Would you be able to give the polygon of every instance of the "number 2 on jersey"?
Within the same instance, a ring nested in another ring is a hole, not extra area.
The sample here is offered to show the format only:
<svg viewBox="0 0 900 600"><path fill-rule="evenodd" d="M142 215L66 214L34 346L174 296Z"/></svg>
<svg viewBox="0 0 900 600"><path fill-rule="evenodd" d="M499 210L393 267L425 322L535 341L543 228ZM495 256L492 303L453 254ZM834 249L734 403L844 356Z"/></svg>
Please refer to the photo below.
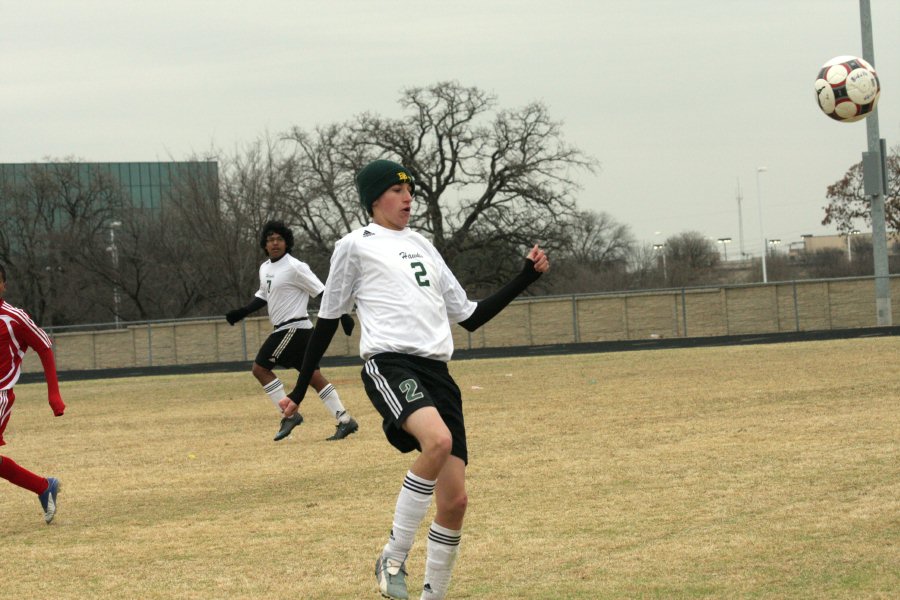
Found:
<svg viewBox="0 0 900 600"><path fill-rule="evenodd" d="M415 277L419 286L424 287L430 287L430 282L427 278L427 272L423 263L417 261L410 263L410 267L415 270Z"/></svg>

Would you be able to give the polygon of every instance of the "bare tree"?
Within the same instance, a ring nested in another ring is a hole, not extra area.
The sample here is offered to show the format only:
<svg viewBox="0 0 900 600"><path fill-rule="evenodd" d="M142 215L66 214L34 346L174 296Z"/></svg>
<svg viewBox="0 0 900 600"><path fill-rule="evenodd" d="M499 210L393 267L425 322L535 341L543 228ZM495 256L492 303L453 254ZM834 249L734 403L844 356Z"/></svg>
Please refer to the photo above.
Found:
<svg viewBox="0 0 900 600"><path fill-rule="evenodd" d="M576 211L566 219L561 230L554 239L560 244L555 254L554 267L546 278L554 293L577 293L603 290L622 289L629 287L629 259L635 249L635 240L628 226L615 221L612 216L604 212Z"/></svg>
<svg viewBox="0 0 900 600"><path fill-rule="evenodd" d="M864 192L862 166L861 162L854 165L845 173L844 177L827 188L826 197L830 203L824 207L825 215L822 225L835 225L839 232L848 233L856 227L855 222L863 221L871 226L871 207L869 199ZM888 188L885 195L885 220L887 228L892 231L900 231L900 146L896 146L888 152L886 161L888 176Z"/></svg>
<svg viewBox="0 0 900 600"><path fill-rule="evenodd" d="M220 311L247 297L255 281L261 250L258 245L258 232L265 221L283 212L288 194L282 159L275 149L276 144L268 136L251 143L232 157L220 156L218 182L199 174L186 174L172 190L168 211L172 228L176 233L171 245L172 259L177 260L178 255L189 257L196 266L192 274L200 287L186 295L201 299L213 310ZM186 241L190 244L186 247L177 248Z"/></svg>
<svg viewBox="0 0 900 600"><path fill-rule="evenodd" d="M505 265L529 243L550 240L575 211L573 193L578 187L571 174L578 169L596 170L596 162L563 140L561 124L551 119L545 106L537 102L515 110L497 109L495 98L479 89L445 81L428 87L408 88L401 93L400 105L408 114L399 120L366 113L344 124L318 128L311 134L295 128L287 138L296 145L291 175L296 185L292 213L312 245L329 250L335 239L367 219L358 204L352 176L366 161L383 156L405 164L416 180L413 226L428 236L466 285L499 280L506 276ZM472 252L495 256L489 262L471 257Z"/></svg>
<svg viewBox="0 0 900 600"><path fill-rule="evenodd" d="M368 222L368 218L358 201L354 178L355 172L367 161L361 150L354 144L347 125L332 124L316 128L312 133L307 133L296 126L285 139L294 146L294 153L285 163L285 175L290 184L287 192L289 200L285 207L291 222L300 229L295 234L297 240L307 251L320 256L329 256L334 242L348 232Z"/></svg>
<svg viewBox="0 0 900 600"><path fill-rule="evenodd" d="M630 276L629 287L633 289L641 289L666 287L666 279L662 257L658 249L654 248L652 244L646 243L642 244L634 244L626 257L627 269Z"/></svg>
<svg viewBox="0 0 900 600"><path fill-rule="evenodd" d="M565 228L568 233L566 245L567 255L579 262L601 264L625 261L634 247L635 241L628 225L619 223L607 212L577 211L567 219Z"/></svg>
<svg viewBox="0 0 900 600"><path fill-rule="evenodd" d="M714 242L710 240L698 232L691 231L678 234L667 239L663 250L666 254L669 285L680 286L704 283L708 282L711 272L719 263L719 252Z"/></svg>
<svg viewBox="0 0 900 600"><path fill-rule="evenodd" d="M5 262L15 281L12 296L30 311L35 318L46 325L64 324L97 318L102 312L101 307L112 305L111 296L102 304L91 293L97 282L83 272L80 258L85 250L89 249L117 209L125 204L125 197L119 185L104 171L70 159L27 166L14 176L0 181L0 217L4 226L0 230L0 260ZM65 293L64 290L80 290L77 294Z"/></svg>

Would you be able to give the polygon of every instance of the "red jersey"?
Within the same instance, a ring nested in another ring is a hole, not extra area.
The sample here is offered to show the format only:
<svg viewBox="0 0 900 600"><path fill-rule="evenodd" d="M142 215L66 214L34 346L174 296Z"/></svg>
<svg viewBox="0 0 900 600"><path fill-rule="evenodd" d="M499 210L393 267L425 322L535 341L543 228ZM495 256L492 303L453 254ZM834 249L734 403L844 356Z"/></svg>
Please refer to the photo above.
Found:
<svg viewBox="0 0 900 600"><path fill-rule="evenodd" d="M49 404L55 415L60 416L64 413L65 405L60 395L54 357L50 338L41 328L36 325L25 311L10 305L0 298L0 446L4 445L3 434L10 418L15 396L12 390L21 373L21 365L26 351L30 348L34 348L41 360L47 383Z"/></svg>
<svg viewBox="0 0 900 600"><path fill-rule="evenodd" d="M27 348L33 348L43 358L50 351L52 343L49 337L41 328L37 326L26 312L7 303L0 297L0 390L8 390L13 388L21 373L21 365Z"/></svg>

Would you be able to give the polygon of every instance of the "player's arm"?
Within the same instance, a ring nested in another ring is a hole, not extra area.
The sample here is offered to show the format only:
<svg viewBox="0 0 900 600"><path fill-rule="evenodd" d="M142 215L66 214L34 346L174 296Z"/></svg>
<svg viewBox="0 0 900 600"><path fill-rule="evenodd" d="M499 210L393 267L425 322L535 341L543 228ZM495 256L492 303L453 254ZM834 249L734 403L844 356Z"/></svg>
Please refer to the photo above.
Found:
<svg viewBox="0 0 900 600"><path fill-rule="evenodd" d="M478 302L474 311L467 319L459 322L460 325L469 331L473 331L485 324L495 316L532 283L538 279L543 273L549 270L549 261L545 253L536 244L525 258L525 263L521 272L502 288L490 296Z"/></svg>
<svg viewBox="0 0 900 600"><path fill-rule="evenodd" d="M286 417L293 415L304 397L312 376L335 334L340 320L339 318L328 319L319 317L317 321L304 355L303 363L299 371L297 382L293 390L288 394L287 398L281 400L279 404Z"/></svg>
<svg viewBox="0 0 900 600"><path fill-rule="evenodd" d="M59 386L54 354L50 347L43 346L39 346L34 348L38 354L42 364L48 389L48 400L51 408L55 416L63 416L66 407L61 397Z"/></svg>
<svg viewBox="0 0 900 600"><path fill-rule="evenodd" d="M355 324L354 320L351 315L347 314L343 314L340 318L340 323L343 330L346 336L350 336L352 334Z"/></svg>
<svg viewBox="0 0 900 600"><path fill-rule="evenodd" d="M245 306L228 312L225 317L229 324L233 325L240 321L252 313L267 305L267 301L261 298L255 296L251 302Z"/></svg>
<svg viewBox="0 0 900 600"><path fill-rule="evenodd" d="M341 315L339 319L342 329L346 336L351 336L355 326L355 322L351 315L345 313ZM317 299L321 300L321 296L324 291L319 291L318 293L311 297L311 299Z"/></svg>
<svg viewBox="0 0 900 600"><path fill-rule="evenodd" d="M48 335L28 317L23 320L14 322L13 326L17 337L25 342L25 346L33 349L37 352L42 364L48 389L48 401L55 416L62 416L66 407L60 395L55 359L52 349L52 343Z"/></svg>
<svg viewBox="0 0 900 600"><path fill-rule="evenodd" d="M340 320L348 336L352 331L352 319L343 311L352 309L353 303L345 294L349 294L349 288L331 290L326 282L326 289L323 293L322 303L319 316L305 351L303 363L300 367L297 382L293 390L278 403L286 417L293 415L302 401L309 386L311 378L335 334ZM357 274L351 254L352 245L343 239L337 242L332 255L329 281L353 281ZM322 318L321 312L328 314L342 313L340 318Z"/></svg>

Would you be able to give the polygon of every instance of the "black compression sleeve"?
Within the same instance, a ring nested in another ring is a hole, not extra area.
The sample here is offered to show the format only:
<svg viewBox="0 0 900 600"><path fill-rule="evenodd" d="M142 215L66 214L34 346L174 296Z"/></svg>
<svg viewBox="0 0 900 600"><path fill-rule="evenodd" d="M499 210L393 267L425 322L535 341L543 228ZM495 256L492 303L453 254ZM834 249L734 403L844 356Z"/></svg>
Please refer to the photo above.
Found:
<svg viewBox="0 0 900 600"><path fill-rule="evenodd" d="M532 283L540 277L541 273L534 269L534 261L525 258L525 264L521 272L502 288L487 298L478 302L475 310L471 316L458 324L469 331L473 331L485 324L495 316Z"/></svg>
<svg viewBox="0 0 900 600"><path fill-rule="evenodd" d="M252 301L242 309L248 314L256 311L266 306L268 301L262 299L258 297L254 297Z"/></svg>
<svg viewBox="0 0 900 600"><path fill-rule="evenodd" d="M299 405L304 397L312 376L319 362L326 351L337 329L340 319L326 319L319 317L307 346L303 361L295 387L287 396L294 402Z"/></svg>
<svg viewBox="0 0 900 600"><path fill-rule="evenodd" d="M226 314L226 320L232 325L240 321L253 312L267 305L266 301L258 297L254 297L254 299L246 306L230 311Z"/></svg>

